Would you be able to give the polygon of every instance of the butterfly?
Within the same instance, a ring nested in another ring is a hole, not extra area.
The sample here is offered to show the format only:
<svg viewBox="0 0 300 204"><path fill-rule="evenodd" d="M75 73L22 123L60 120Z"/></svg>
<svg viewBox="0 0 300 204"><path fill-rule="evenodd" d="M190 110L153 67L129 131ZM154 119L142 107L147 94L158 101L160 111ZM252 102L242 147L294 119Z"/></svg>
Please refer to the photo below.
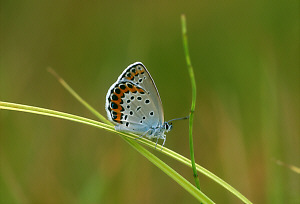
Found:
<svg viewBox="0 0 300 204"><path fill-rule="evenodd" d="M131 132L140 135L140 138L145 136L150 139L157 138L156 145L157 145L159 139L163 139L162 147L164 146L166 139L165 133L170 131L172 128L172 124L164 121L164 114L161 99L153 79L144 65L140 62L135 62L127 67L112 86L109 89L106 96L106 103L105 107L108 119L115 124L115 130L123 132Z"/></svg>

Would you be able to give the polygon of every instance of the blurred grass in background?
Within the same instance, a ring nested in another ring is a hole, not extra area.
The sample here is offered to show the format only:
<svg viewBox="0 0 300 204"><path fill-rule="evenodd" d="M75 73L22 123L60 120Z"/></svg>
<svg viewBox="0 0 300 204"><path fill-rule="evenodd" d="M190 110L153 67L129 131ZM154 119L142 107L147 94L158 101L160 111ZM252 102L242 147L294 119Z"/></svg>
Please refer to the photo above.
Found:
<svg viewBox="0 0 300 204"><path fill-rule="evenodd" d="M190 1L185 3L156 1L147 2L61 1L33 1L1 1L0 58L0 100L43 107L93 118L95 117L66 92L46 70L48 66L52 67L86 100L104 114L105 95L110 86L127 66L136 61L142 61L153 76L163 101L166 120L188 115L191 99L191 90L182 47L180 14L186 13L191 58L195 71L198 95L195 117L194 141L196 162L205 167L226 181L255 203L300 203L300 182L299 175L287 168L276 164L273 158L300 167L300 149L299 46L299 1L218 1ZM195 199L163 173L116 136L101 130L63 120L10 111L0 111L0 203L196 203ZM188 121L174 122L174 130L167 135L166 146L188 157ZM224 189L200 174L201 189L216 203L240 203L238 199ZM193 183L192 170L167 157L155 153Z"/></svg>

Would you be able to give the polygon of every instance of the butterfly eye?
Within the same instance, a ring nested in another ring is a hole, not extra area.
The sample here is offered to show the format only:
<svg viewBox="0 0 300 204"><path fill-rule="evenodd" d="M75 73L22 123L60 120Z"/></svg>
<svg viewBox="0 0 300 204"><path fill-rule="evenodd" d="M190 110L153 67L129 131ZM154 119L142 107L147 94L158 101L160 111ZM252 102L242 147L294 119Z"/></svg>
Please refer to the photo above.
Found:
<svg viewBox="0 0 300 204"><path fill-rule="evenodd" d="M170 131L171 130L173 126L172 127L172 123L168 124L170 123L165 122L164 124L164 128L166 131Z"/></svg>

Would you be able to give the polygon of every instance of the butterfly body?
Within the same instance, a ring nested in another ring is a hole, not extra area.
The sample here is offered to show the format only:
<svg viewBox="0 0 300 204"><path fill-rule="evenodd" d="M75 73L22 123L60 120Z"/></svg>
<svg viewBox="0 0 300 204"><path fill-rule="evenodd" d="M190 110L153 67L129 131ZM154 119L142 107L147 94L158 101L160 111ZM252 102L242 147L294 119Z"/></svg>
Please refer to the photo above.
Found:
<svg viewBox="0 0 300 204"><path fill-rule="evenodd" d="M128 66L119 77L117 81L110 87L106 96L106 103L105 107L107 112L108 119L114 123L116 131L127 132L131 132L139 135L142 137L144 136L150 139L155 138L164 140L163 145L166 139L165 133L171 130L172 126L166 122L164 122L164 117L162 103L158 92L154 82L150 74L144 65L140 62L137 62Z"/></svg>

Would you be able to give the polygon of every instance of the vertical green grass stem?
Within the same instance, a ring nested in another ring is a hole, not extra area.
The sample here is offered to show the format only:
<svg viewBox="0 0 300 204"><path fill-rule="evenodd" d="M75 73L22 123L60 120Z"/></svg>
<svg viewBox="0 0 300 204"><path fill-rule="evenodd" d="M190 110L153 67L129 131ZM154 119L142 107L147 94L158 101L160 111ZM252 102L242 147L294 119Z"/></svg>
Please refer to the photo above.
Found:
<svg viewBox="0 0 300 204"><path fill-rule="evenodd" d="M200 184L195 163L194 151L193 142L193 121L195 108L196 102L196 83L193 68L191 64L190 55L189 56L188 42L186 24L186 19L184 14L182 14L181 17L182 32L183 40L183 44L186 61L190 79L191 80L192 94L192 101L190 113L189 122L189 138L190 154L192 166L193 174L196 185L197 188L200 189Z"/></svg>

